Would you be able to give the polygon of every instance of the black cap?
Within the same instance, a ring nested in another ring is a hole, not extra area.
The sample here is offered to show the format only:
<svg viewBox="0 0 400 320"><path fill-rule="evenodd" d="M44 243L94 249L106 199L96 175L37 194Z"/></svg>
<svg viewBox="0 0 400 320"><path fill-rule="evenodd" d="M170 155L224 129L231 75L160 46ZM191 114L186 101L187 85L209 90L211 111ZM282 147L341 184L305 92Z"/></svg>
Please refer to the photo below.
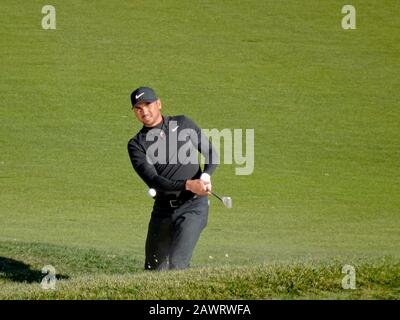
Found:
<svg viewBox="0 0 400 320"><path fill-rule="evenodd" d="M153 102L157 100L158 98L155 93L154 90L148 87L140 87L136 89L131 93L131 97L132 107L134 107L140 102Z"/></svg>

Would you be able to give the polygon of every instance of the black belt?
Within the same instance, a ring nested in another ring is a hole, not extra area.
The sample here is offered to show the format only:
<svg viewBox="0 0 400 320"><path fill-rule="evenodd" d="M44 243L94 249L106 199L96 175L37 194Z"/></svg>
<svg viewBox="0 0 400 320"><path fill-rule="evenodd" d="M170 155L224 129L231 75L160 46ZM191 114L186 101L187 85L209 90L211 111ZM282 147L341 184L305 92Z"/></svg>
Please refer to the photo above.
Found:
<svg viewBox="0 0 400 320"><path fill-rule="evenodd" d="M155 203L159 206L161 207L176 208L182 205L187 201L193 198L198 197L196 195L191 192L190 192L184 191L186 192L182 192L174 194L158 194L155 198Z"/></svg>

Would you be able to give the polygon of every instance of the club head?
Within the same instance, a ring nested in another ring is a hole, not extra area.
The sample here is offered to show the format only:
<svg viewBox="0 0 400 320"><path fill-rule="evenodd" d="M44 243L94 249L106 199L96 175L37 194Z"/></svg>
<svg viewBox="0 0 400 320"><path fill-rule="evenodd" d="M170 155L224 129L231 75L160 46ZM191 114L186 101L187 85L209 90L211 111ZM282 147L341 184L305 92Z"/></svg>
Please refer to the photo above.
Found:
<svg viewBox="0 0 400 320"><path fill-rule="evenodd" d="M230 208L228 209L232 208L232 201L231 197L226 197L224 196L220 199L222 199L222 201L226 208Z"/></svg>

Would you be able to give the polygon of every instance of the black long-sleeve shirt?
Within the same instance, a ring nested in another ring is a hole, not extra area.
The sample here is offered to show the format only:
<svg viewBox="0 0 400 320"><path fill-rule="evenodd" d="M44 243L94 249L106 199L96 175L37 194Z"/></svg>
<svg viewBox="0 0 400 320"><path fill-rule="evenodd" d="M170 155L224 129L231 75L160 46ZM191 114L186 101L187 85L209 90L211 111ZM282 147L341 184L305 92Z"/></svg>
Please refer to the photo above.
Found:
<svg viewBox="0 0 400 320"><path fill-rule="evenodd" d="M209 140L198 126L191 120L184 116L163 116L163 122L155 127L149 128L144 126L128 143L128 151L133 167L137 173L149 187L161 192L178 191L184 191L186 180L199 178L202 172L201 171L198 151L204 156L204 172L211 175L216 168L219 160L217 153Z"/></svg>

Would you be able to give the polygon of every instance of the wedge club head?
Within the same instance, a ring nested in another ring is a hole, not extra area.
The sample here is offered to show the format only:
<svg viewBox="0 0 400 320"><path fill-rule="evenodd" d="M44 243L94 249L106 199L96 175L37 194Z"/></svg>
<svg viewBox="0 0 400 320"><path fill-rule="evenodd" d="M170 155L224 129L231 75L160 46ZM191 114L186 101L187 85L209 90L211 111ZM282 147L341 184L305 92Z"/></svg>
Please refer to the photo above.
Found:
<svg viewBox="0 0 400 320"><path fill-rule="evenodd" d="M216 192L211 191L211 194L221 201L224 205L225 207L229 209L232 208L232 198L228 196L220 196L215 193Z"/></svg>

